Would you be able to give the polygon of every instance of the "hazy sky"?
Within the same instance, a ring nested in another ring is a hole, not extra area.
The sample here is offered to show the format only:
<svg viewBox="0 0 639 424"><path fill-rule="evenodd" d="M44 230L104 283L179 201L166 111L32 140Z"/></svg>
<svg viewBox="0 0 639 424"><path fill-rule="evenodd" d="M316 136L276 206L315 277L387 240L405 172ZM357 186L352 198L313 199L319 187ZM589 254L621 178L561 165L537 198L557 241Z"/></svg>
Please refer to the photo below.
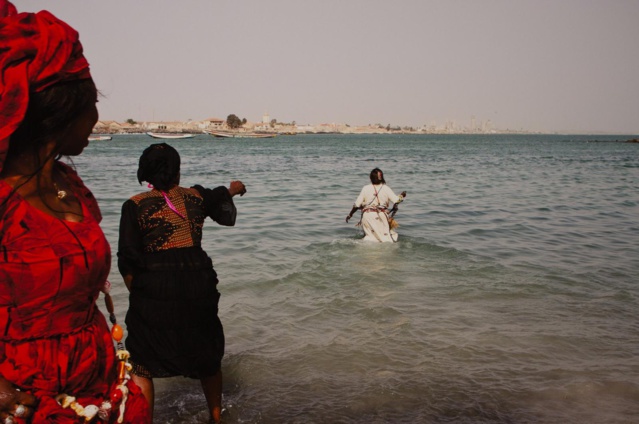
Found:
<svg viewBox="0 0 639 424"><path fill-rule="evenodd" d="M49 10L78 30L96 83L105 96L98 105L102 120L198 120L214 117L225 119L231 112L250 121L259 121L265 112L278 121L305 124L334 123L414 126L451 121L468 126L473 116L479 121L491 120L495 127L539 131L611 132L622 134L639 134L639 0L179 0L67 0L59 1L13 0L19 11Z"/></svg>

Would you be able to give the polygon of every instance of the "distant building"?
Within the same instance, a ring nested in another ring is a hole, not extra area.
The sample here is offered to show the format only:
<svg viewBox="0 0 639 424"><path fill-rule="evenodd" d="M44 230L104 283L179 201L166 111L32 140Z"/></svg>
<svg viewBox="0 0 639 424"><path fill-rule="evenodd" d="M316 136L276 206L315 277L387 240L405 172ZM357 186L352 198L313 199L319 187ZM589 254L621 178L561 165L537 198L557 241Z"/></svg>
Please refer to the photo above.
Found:
<svg viewBox="0 0 639 424"><path fill-rule="evenodd" d="M260 122L262 123L255 124L252 128L256 131L269 131L272 129L270 125L270 122Z"/></svg>
<svg viewBox="0 0 639 424"><path fill-rule="evenodd" d="M123 132L123 125L115 121L98 121L94 127L93 131L96 133L106 133L110 134L119 133Z"/></svg>
<svg viewBox="0 0 639 424"><path fill-rule="evenodd" d="M170 132L174 132L178 133L183 132L190 132L197 128L197 123L193 121L181 122L183 121L160 121L158 122L146 122L142 124L142 128L147 131Z"/></svg>
<svg viewBox="0 0 639 424"><path fill-rule="evenodd" d="M222 119L213 117L200 121L200 122L198 126L202 129L207 129L216 130L223 129L225 126L226 121Z"/></svg>

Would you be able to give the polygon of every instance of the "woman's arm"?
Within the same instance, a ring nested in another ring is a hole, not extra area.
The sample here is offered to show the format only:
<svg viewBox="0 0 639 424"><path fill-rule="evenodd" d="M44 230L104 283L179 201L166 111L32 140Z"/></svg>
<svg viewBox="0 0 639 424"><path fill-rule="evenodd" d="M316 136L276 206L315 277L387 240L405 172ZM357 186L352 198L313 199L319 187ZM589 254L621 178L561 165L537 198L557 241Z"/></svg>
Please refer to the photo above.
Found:
<svg viewBox="0 0 639 424"><path fill-rule="evenodd" d="M348 214L346 218L346 222L348 223L350 219L356 211L360 209L360 208L354 205L351 210L349 214Z"/></svg>
<svg viewBox="0 0 639 424"><path fill-rule="evenodd" d="M125 278L125 283L129 289L132 281L135 268L140 263L142 255L142 238L137 220L137 208L135 204L132 200L127 200L122 207L119 230L118 249L118 268L121 274Z"/></svg>
<svg viewBox="0 0 639 424"><path fill-rule="evenodd" d="M126 286L129 292L131 291L131 288L133 280L133 275L131 274L125 274L127 275L123 275L123 279Z"/></svg>
<svg viewBox="0 0 639 424"><path fill-rule="evenodd" d="M364 204L368 203L367 200L366 191L367 193L367 187L371 187L369 186L364 186L360 192L350 212L347 216L346 218L346 222L350 221L349 220L358 209L362 209L364 205Z"/></svg>
<svg viewBox="0 0 639 424"><path fill-rule="evenodd" d="M391 188L387 186L384 187L388 190L386 193L386 195L389 201L394 204L398 204L402 202L406 196L406 191L403 191L399 196L395 194Z"/></svg>
<svg viewBox="0 0 639 424"><path fill-rule="evenodd" d="M231 189L221 186L211 189L205 188L200 185L193 186L200 194L203 198L205 211L207 215L220 225L229 226L235 226L237 211L233 201L233 196L237 194L242 194L242 190L246 191L242 183L236 184L231 183Z"/></svg>

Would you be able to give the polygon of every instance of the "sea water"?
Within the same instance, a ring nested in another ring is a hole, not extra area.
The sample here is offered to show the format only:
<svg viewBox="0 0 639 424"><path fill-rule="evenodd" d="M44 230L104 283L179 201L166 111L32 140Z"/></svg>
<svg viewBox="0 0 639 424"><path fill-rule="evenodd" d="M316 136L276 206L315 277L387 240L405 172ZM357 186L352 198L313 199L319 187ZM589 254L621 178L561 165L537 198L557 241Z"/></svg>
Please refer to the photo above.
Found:
<svg viewBox="0 0 639 424"><path fill-rule="evenodd" d="M219 274L220 314L226 337L224 364L224 423L636 423L639 419L639 144L622 142L634 136L507 135L304 135L252 140L219 139L203 135L188 140L168 141L182 154L182 185L227 186L232 179L242 179L249 192L235 199L238 212L236 227L221 227L210 221L205 227L203 244ZM131 195L148 189L136 180L137 161L143 149L156 141L144 135L115 135L111 141L93 142L75 162L79 173L98 198L104 217L102 225L116 257L120 206ZM357 213L347 225L345 218L372 169L379 166L394 193L409 192L397 214L399 243L378 244L361 241ZM179 377L156 381L155 423L205 423L209 417L199 382ZM114 261L110 276L119 322L124 323L129 298Z"/></svg>

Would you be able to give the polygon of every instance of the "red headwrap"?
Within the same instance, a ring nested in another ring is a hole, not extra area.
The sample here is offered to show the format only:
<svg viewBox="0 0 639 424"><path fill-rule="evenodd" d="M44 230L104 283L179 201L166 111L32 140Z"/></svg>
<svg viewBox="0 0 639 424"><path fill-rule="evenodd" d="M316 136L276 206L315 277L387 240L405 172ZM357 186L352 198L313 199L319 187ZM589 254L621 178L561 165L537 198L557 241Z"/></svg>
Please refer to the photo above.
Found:
<svg viewBox="0 0 639 424"><path fill-rule="evenodd" d="M17 13L15 6L6 0L0 0L0 169L1 171L8 150L10 137L23 120L29 101L29 93L41 91L59 82L91 78L89 71L89 64L83 55L83 51L77 31L47 11L35 13Z"/></svg>

